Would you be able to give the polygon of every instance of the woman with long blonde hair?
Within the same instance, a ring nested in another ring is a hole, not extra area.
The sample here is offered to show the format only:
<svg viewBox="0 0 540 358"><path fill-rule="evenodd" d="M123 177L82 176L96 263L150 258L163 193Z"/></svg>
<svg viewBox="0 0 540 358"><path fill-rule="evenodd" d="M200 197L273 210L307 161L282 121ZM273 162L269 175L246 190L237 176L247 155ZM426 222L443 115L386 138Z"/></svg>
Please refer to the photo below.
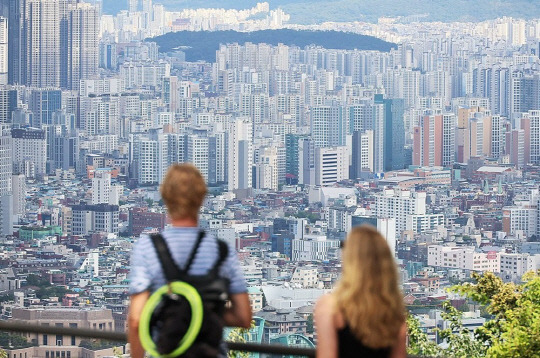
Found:
<svg viewBox="0 0 540 358"><path fill-rule="evenodd" d="M345 242L342 252L342 276L333 292L320 298L315 308L314 318L317 335L317 357L331 358L336 357L406 357L406 336L405 311L402 294L398 286L398 274L392 253L383 236L375 229L370 226L360 226L352 229Z"/></svg>

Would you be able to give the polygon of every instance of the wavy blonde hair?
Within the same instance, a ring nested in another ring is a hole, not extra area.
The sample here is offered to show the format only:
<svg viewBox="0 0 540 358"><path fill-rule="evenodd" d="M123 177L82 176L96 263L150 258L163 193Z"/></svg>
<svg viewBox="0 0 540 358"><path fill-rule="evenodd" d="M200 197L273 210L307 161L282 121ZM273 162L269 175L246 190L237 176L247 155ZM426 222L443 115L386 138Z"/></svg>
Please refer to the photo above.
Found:
<svg viewBox="0 0 540 358"><path fill-rule="evenodd" d="M343 315L353 334L365 345L374 349L392 347L396 343L399 332L405 320L405 311L402 294L398 286L398 274L394 259L390 249L383 236L374 228L368 225L353 228L346 240L342 253L343 269L342 276L334 292L337 308Z"/></svg>

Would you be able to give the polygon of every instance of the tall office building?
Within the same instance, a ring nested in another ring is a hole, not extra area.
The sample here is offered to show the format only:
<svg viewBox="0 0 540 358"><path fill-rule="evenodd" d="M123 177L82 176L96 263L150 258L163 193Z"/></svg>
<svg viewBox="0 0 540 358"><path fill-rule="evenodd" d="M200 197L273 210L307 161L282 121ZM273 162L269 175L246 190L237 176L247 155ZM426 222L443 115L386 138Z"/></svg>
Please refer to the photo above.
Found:
<svg viewBox="0 0 540 358"><path fill-rule="evenodd" d="M402 99L384 99L382 94L376 94L374 97L374 103L377 108L383 112L381 117L380 112L374 119L375 132L380 131L381 127L383 131L382 139L379 133L375 139L377 141L383 140L383 144L377 142L377 150L380 150L381 146L383 155L382 160L384 171L390 171L404 168L404 145L405 141L404 122L404 103ZM375 123L383 119L383 124ZM383 105L381 108L376 105Z"/></svg>
<svg viewBox="0 0 540 358"><path fill-rule="evenodd" d="M504 150L505 140L506 122L505 118L499 115L491 115L491 121L489 151L489 155L491 158L498 159L502 157L505 153Z"/></svg>
<svg viewBox="0 0 540 358"><path fill-rule="evenodd" d="M315 185L328 186L349 178L349 161L348 148L345 146L341 146L337 147L315 148Z"/></svg>
<svg viewBox="0 0 540 358"><path fill-rule="evenodd" d="M525 131L522 129L515 129L506 132L506 152L509 156L511 163L518 168L522 168L526 164L527 160L525 153Z"/></svg>
<svg viewBox="0 0 540 358"><path fill-rule="evenodd" d="M290 133L285 135L285 174L286 182L292 184L300 183L300 178L302 175L302 171L305 170L303 164L307 164L309 170L309 163L313 163L313 160L306 160L307 158L303 158L304 152L308 152L310 150L303 151L304 140L309 140L308 135L302 135Z"/></svg>
<svg viewBox="0 0 540 358"><path fill-rule="evenodd" d="M62 106L62 92L57 89L47 88L45 89L36 89L32 90L29 105L30 109L33 113L32 122L32 126L39 128L43 125L53 124L53 114L56 112L61 110Z"/></svg>
<svg viewBox="0 0 540 358"><path fill-rule="evenodd" d="M4 236L13 234L12 218L13 214L12 177L12 140L9 126L0 124L0 235Z"/></svg>
<svg viewBox="0 0 540 358"><path fill-rule="evenodd" d="M0 16L0 85L4 85L8 84L8 18Z"/></svg>
<svg viewBox="0 0 540 358"><path fill-rule="evenodd" d="M115 70L118 64L117 61L118 60L117 47L116 43L109 43L103 42L99 44L99 67L107 69Z"/></svg>
<svg viewBox="0 0 540 358"><path fill-rule="evenodd" d="M362 132L369 129L372 129L373 125L373 106L369 100L365 100L358 104L348 106L347 110L348 118L348 133L351 134L356 131Z"/></svg>

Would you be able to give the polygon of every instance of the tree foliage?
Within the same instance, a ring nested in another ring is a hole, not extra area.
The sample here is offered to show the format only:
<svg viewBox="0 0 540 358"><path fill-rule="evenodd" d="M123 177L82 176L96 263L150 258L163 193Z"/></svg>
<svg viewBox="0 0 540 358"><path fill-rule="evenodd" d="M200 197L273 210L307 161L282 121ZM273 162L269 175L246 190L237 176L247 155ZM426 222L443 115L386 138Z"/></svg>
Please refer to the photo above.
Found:
<svg viewBox="0 0 540 358"><path fill-rule="evenodd" d="M47 287L51 286L50 280L42 276L35 274L28 274L26 279L26 283L28 286Z"/></svg>
<svg viewBox="0 0 540 358"><path fill-rule="evenodd" d="M5 332L0 332L0 347L7 349L13 349L24 348L29 347L34 345L26 340L25 338L19 335Z"/></svg>
<svg viewBox="0 0 540 358"><path fill-rule="evenodd" d="M249 331L255 327L255 321L252 321L250 329L240 328L235 328L230 330L227 336L227 341L232 342L246 343L246 338L249 334ZM227 354L227 358L246 358L250 357L249 352L235 351L229 350Z"/></svg>
<svg viewBox="0 0 540 358"><path fill-rule="evenodd" d="M472 273L473 282L454 286L451 291L459 293L482 305L484 309L491 317L484 325L472 332L462 324L462 313L447 302L443 304L442 318L447 322L446 329L436 328L435 332L445 343L444 348L430 341L420 327L419 321L412 317L408 318L409 340L408 353L417 355L455 357L469 357L473 358L492 357L499 358L522 357L540 358L540 272L527 274L523 278L524 284L505 283L493 273L487 272L483 274Z"/></svg>
<svg viewBox="0 0 540 358"><path fill-rule="evenodd" d="M91 339L93 340L81 340L79 347L82 347L91 350L99 350L103 349L114 348L118 346L118 342L103 340Z"/></svg>
<svg viewBox="0 0 540 358"><path fill-rule="evenodd" d="M307 318L306 328L306 332L309 334L314 333L314 323L313 314L309 314L309 315Z"/></svg>
<svg viewBox="0 0 540 358"><path fill-rule="evenodd" d="M408 340L409 344L407 349L407 353L412 355L423 356L430 356L435 357L439 356L440 352L440 348L436 344L436 343L428 339L428 337L426 333L422 331L420 323L417 319L410 315L409 315L407 319L408 335Z"/></svg>

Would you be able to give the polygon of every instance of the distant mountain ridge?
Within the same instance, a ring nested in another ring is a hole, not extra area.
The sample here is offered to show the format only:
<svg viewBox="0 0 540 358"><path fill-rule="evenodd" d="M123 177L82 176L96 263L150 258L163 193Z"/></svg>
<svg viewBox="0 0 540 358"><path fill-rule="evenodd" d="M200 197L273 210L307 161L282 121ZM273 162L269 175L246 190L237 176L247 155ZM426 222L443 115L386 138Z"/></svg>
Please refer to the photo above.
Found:
<svg viewBox="0 0 540 358"><path fill-rule="evenodd" d="M331 49L343 49L350 50L354 49L367 50L388 51L397 45L370 36L334 31L300 31L285 29L278 30L265 30L250 32L222 31L183 31L170 33L147 40L155 41L160 47L160 52L169 52L181 46L186 54L186 60L191 61L203 60L210 62L215 62L215 51L219 49L219 44L234 43L243 44L247 42L256 43L267 43L273 45L280 43L302 47L309 45L316 45Z"/></svg>
<svg viewBox="0 0 540 358"><path fill-rule="evenodd" d="M290 23L311 24L320 23L326 21L361 21L376 22L378 18L427 14L423 21L481 21L505 16L529 19L540 17L540 0L340 0L336 1L322 0L266 0L273 9L279 7L291 15ZM253 7L256 2L261 2L265 0L158 0L155 2L164 4L167 10L179 10L187 8L211 8L244 9ZM127 0L103 0L103 8L106 13L116 13L120 8L127 9Z"/></svg>

